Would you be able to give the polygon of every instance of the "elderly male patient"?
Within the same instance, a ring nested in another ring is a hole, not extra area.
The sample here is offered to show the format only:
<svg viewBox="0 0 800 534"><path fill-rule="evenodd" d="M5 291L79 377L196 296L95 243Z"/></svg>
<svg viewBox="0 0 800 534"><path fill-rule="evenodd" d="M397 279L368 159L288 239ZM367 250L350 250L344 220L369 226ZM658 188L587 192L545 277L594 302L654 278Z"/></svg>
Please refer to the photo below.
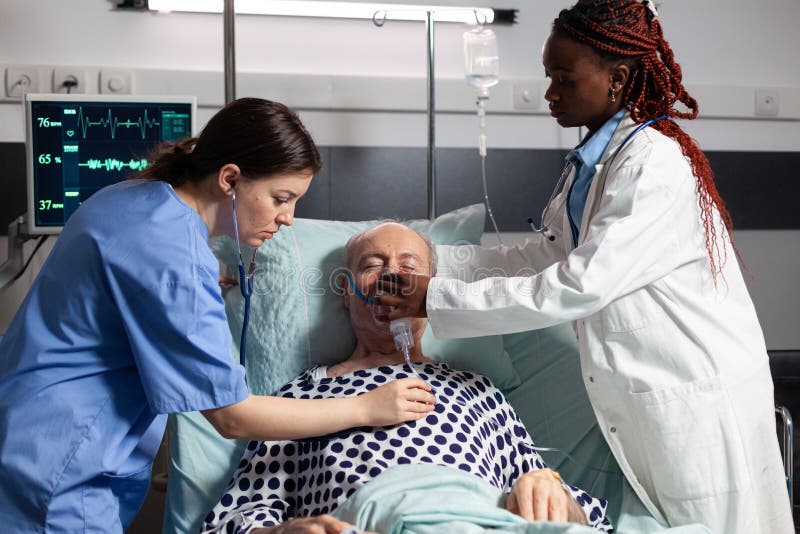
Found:
<svg viewBox="0 0 800 534"><path fill-rule="evenodd" d="M426 327L425 319L414 319L412 326L415 343L412 353L413 368L431 386L436 397L436 409L424 419L390 427L363 428L301 441L250 442L225 494L205 519L204 531L241 532L343 532L349 525L327 514L340 507L348 497L393 466L404 464L433 464L467 472L508 494L506 509L528 520L567 521L586 524L604 532L612 529L605 515L606 503L562 482L556 473L547 468L533 448L533 442L511 406L487 378L477 374L459 371L425 357L419 342ZM349 285L344 299L358 343L350 357L338 365L313 367L283 387L279 394L287 397L312 398L360 395L388 381L408 376L411 372L394 343L388 324L387 309L364 301ZM432 275L432 247L428 239L399 223L386 223L351 237L345 252L346 264L363 296L372 293L378 278L388 272L418 272Z"/></svg>

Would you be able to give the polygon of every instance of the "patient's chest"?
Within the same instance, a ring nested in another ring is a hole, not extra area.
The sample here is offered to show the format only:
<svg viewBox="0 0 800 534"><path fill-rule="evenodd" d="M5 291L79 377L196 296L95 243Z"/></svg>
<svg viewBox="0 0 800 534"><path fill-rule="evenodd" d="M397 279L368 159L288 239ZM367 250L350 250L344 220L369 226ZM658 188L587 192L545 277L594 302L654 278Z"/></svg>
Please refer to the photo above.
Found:
<svg viewBox="0 0 800 534"><path fill-rule="evenodd" d="M500 392L484 376L454 370L440 363L417 363L416 370L433 388L437 401L435 411L418 421L389 427L359 428L307 440L250 443L223 497L206 518L206 528L216 531L224 527L228 531L274 525L295 517L331 513L357 490L394 465L428 463L464 470L507 492L521 474L544 467L525 428ZM372 368L327 379L324 367L312 369L283 387L279 394L286 397L307 398L346 397L362 394L392 380L408 376L408 369L401 365ZM569 491L583 507L589 519L602 530L610 530L610 525L603 515L606 504L571 486Z"/></svg>
<svg viewBox="0 0 800 534"><path fill-rule="evenodd" d="M253 490L282 498L299 515L327 513L358 489L391 466L399 464L428 463L456 468L473 474L499 488L508 490L520 474L545 465L532 449L532 443L524 427L500 392L483 376L451 369L443 363L417 363L417 371L432 386L437 399L436 410L421 420L389 427L355 429L318 438L295 441L249 443L248 453L237 470L237 476L248 481L238 485L246 490L230 497L241 504ZM344 397L362 394L392 380L408 376L408 370L402 364L365 370L326 379L323 368L312 369L282 388L280 394L285 397L304 398Z"/></svg>

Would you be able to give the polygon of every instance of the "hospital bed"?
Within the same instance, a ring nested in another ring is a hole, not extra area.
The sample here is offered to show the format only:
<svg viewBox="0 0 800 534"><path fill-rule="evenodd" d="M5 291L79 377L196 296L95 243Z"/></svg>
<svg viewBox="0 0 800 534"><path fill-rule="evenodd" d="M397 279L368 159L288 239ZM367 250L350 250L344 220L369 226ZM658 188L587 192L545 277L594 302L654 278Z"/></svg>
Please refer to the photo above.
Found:
<svg viewBox="0 0 800 534"><path fill-rule="evenodd" d="M790 490L790 500L793 506L796 529L800 526L800 505L796 496L800 490L800 480L797 476L797 472L800 467L797 461L797 456L800 452L794 446L795 439L800 431L794 426L791 413L800 414L800 350L769 350L770 363L775 389L776 409L779 425L778 431L787 480Z"/></svg>
<svg viewBox="0 0 800 534"><path fill-rule="evenodd" d="M632 534L664 530L643 507L624 481L618 466L598 428L581 379L577 344L570 324L510 335L439 341L427 330L422 340L425 356L489 376L509 398L538 446L559 450L541 453L546 462L571 483L609 502L608 513L619 532ZM376 223L296 219L292 227L285 228L259 250L248 341L247 369L249 388L255 394L270 394L313 364L330 364L348 357L356 341L336 286L337 272L343 264L343 246L351 235ZM225 440L218 435L200 413L191 413L171 416L167 429L170 457L164 533L196 532L205 514L218 501L247 443ZM485 214L483 204L472 205L429 220L409 221L410 226L429 235L436 244L480 244ZM243 314L241 292L231 290L226 296L226 306L233 335L233 355L236 359ZM227 265L236 266L235 246L227 239L215 242L215 252Z"/></svg>

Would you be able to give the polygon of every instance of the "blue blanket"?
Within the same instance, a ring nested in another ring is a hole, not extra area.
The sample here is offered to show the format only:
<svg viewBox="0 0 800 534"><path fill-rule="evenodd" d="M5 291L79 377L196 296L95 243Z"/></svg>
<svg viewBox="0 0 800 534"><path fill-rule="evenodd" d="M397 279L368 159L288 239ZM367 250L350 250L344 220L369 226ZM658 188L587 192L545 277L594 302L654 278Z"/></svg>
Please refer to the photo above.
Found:
<svg viewBox="0 0 800 534"><path fill-rule="evenodd" d="M502 491L474 476L459 470L426 464L393 466L363 487L332 514L360 529L388 534L435 534L448 533L471 534L484 532L518 534L589 534L597 531L588 527L575 524L548 522L527 522L520 517L505 510ZM669 534L710 534L707 528L697 525L660 530ZM631 529L624 534L635 534Z"/></svg>
<svg viewBox="0 0 800 534"><path fill-rule="evenodd" d="M571 524L542 522L538 523L528 523L520 517L505 510L503 492L475 476L460 470L425 464L393 466L355 493L345 504L335 511L334 515L364 530L376 531L382 534L431 534L452 533L469 534L490 531L500 533L557 532L561 534L589 534L596 531L588 527Z"/></svg>

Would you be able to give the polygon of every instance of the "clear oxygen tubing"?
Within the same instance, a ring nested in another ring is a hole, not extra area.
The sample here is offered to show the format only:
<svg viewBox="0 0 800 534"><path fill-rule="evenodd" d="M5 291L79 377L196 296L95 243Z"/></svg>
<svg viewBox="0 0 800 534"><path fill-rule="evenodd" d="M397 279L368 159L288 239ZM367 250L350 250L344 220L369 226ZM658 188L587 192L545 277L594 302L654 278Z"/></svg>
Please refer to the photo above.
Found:
<svg viewBox="0 0 800 534"><path fill-rule="evenodd" d="M391 321L389 327L391 332L397 349L402 351L406 365L415 376L421 380L423 380L412 363L410 356L410 349L414 347L414 340L411 326L411 322L409 318L399 318Z"/></svg>
<svg viewBox="0 0 800 534"><path fill-rule="evenodd" d="M477 101L477 107L480 131L479 138L479 153L481 161L481 171L484 199L486 209L500 245L503 245L499 230L494 217L493 211L490 204L488 193L486 174L486 163L487 147L486 136L484 132L485 128L485 103L488 98L488 91L485 90L479 94Z"/></svg>

